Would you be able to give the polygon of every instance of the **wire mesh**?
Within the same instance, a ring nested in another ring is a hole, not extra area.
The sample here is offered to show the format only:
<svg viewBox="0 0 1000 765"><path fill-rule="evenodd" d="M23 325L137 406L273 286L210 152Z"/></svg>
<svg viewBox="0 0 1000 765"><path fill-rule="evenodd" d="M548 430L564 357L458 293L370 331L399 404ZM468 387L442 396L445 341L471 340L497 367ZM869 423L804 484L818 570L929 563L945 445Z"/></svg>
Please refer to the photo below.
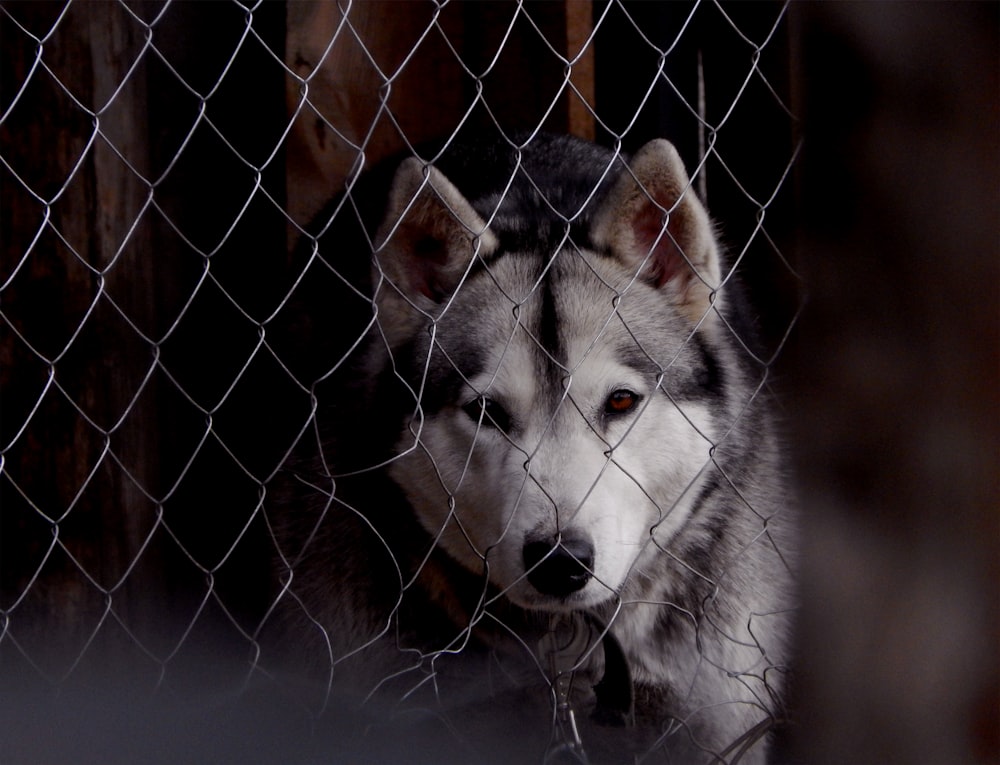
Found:
<svg viewBox="0 0 1000 765"><path fill-rule="evenodd" d="M11 688L55 690L64 705L41 721L13 714L25 733L14 755L63 754L74 734L47 735L45 722L60 718L72 733L116 714L128 721L96 749L114 760L213 756L222 744L197 724L179 739L169 732L223 696L241 708L220 728L240 739L221 757L399 758L419 743L428 761L515 758L685 756L738 760L779 722L785 658L768 656L754 631L769 613L741 613L739 637L711 621L729 563L705 572L704 602L630 602L621 582L606 582L607 602L587 612L524 617L508 600L517 585L488 577L504 533L482 545L463 485L475 486L476 449L462 451L458 474L432 437L434 344L413 358L394 337L391 296L407 287L381 258L403 239L406 214L431 192L462 224L461 197L476 180L476 154L454 156L470 135L490 134L518 163L543 163L548 131L577 133L606 147L604 172L580 193L592 211L627 158L654 137L670 137L717 221L729 255L711 295L741 280L760 305L760 345L712 309L698 316L735 341L738 367L754 370L726 427L699 422L699 407L670 400L697 445L692 488L712 469L736 489L743 479L726 473L747 413L766 397L798 309L798 277L789 261L791 180L798 152L788 73L789 35L785 5L598 3L149 3L5 3L0 9L0 172L2 179L0 298L3 416L0 426L0 665ZM743 689L736 697L675 705L644 686L633 656L617 662L623 611L644 611L648 619L693 624L690 667L714 665ZM646 400L633 427L600 445L601 465L572 498L555 496L556 479L523 467L512 494L564 507L566 529L614 474L639 498L655 493L620 455L647 430ZM555 406L538 414L539 439L495 438L488 451L512 449L517 462L540 464L564 419L587 420L586 365L599 332L579 359L558 362L563 387ZM426 174L389 226L382 219L394 151L445 167L444 177L464 177L458 201ZM436 526L394 513L390 533L380 508L400 508L400 466L425 453L441 514ZM627 715L659 710L637 727L583 727L578 688L599 683L626 679ZM482 378L466 379L476 387L476 443L513 428ZM748 710L743 738L721 743L694 723L714 704ZM756 525L737 552L752 557L760 544L789 556L775 533L782 519L743 497ZM585 250L571 212L559 209L545 263ZM530 324L532 292L504 304L517 321L502 347L548 343ZM472 243L486 253L488 226L503 232L504 190L524 182L511 170ZM683 569L707 567L647 531L644 544ZM96 677L107 695L80 722L69 712ZM127 699L165 700L164 724L147 721ZM390 351L383 383L362 362L380 342ZM651 398L666 400L678 364L661 364ZM614 288L603 323L616 323L629 288ZM471 573L482 590L468 603L452 582ZM474 559L453 555L456 519ZM568 556L597 579L599 566L578 549ZM424 307L432 334L457 331ZM757 660L747 667L730 662L748 643ZM433 638L431 648L411 638L412 624ZM361 611L375 626L345 617Z"/></svg>

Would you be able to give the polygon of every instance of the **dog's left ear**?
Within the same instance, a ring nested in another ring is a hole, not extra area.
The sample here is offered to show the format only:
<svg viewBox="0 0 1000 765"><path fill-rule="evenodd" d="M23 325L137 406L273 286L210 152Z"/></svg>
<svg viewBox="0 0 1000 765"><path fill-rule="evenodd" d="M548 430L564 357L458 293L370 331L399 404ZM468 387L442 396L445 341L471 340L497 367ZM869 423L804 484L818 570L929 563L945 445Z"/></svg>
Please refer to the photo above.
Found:
<svg viewBox="0 0 1000 765"><path fill-rule="evenodd" d="M380 327L391 348L413 336L430 319L437 316L441 306L458 288L473 259L478 255L484 257L497 249L498 239L456 187L436 168L411 157L401 163L392 182L385 216L376 234L372 274Z"/></svg>
<svg viewBox="0 0 1000 765"><path fill-rule="evenodd" d="M499 246L495 235L454 185L436 168L411 157L401 163L392 183L385 217L376 235L375 264L377 279L380 272L386 276L400 295L417 308L424 310L452 295L475 255L487 256Z"/></svg>
<svg viewBox="0 0 1000 765"><path fill-rule="evenodd" d="M614 184L595 217L591 235L596 245L607 249L630 269L636 269L645 280L656 287L669 289L680 310L694 322L702 321L710 309L714 292L721 280L718 248L707 212L695 195L682 161L673 145L661 138L648 143L637 152Z"/></svg>

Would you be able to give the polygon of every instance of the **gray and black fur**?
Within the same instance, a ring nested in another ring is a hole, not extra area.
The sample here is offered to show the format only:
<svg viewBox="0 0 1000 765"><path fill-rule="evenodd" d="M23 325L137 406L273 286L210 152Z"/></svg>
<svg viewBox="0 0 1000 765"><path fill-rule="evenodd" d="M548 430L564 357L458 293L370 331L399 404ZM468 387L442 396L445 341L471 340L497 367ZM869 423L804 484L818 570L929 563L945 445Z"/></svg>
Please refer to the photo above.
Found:
<svg viewBox="0 0 1000 765"><path fill-rule="evenodd" d="M674 762L764 762L769 729L780 714L792 601L793 535L780 454L744 303L676 152L665 141L652 142L630 159L572 138L538 135L518 147L502 140L460 142L375 170L338 200L302 247L307 265L284 347L305 349L286 358L300 380L314 380L318 417L288 471L293 489L277 515L292 608L321 640L313 642L343 695L394 708L431 704L453 735L483 761L538 760L567 742L566 709L581 727L582 747L595 760L628 761L654 751ZM580 638L572 655L552 649L551 629Z"/></svg>

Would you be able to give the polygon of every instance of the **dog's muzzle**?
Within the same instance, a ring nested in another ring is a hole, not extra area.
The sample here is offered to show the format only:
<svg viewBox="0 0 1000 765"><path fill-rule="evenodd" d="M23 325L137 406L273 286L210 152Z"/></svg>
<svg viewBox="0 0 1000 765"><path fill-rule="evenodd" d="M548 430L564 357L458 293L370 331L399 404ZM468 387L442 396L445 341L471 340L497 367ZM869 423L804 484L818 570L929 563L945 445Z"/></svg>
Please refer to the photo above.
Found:
<svg viewBox="0 0 1000 765"><path fill-rule="evenodd" d="M585 538L564 536L557 541L540 539L526 541L522 551L524 565L528 580L541 594L563 598L583 588L593 575L594 555L594 548L591 542Z"/></svg>

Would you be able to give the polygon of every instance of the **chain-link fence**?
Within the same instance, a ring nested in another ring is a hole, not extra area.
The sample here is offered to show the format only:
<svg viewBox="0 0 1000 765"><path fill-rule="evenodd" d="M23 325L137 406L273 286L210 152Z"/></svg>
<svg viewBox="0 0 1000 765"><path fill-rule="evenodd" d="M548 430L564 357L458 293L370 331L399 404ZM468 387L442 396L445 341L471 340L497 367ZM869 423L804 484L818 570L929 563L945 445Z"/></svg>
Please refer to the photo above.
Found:
<svg viewBox="0 0 1000 765"><path fill-rule="evenodd" d="M796 47L784 3L507 2L159 3L123 2L0 5L0 234L0 341L3 417L0 423L0 669L19 694L14 761L58 760L82 742L95 761L473 761L755 759L784 724L789 596L783 583L795 557L782 481L788 467L771 454L772 384L799 309L799 280L790 258L798 137L791 62ZM606 268L633 237L643 250L622 275ZM665 291L673 319L640 302L642 289ZM664 157L660 136L675 144L691 182ZM528 276L505 264L508 250L539 266ZM603 148L569 144L551 134L574 134ZM718 222L709 233L696 194Z"/></svg>
<svg viewBox="0 0 1000 765"><path fill-rule="evenodd" d="M374 299L366 273L388 244L372 240L385 212L385 188L367 180L380 160L398 150L437 162L451 178L488 157L458 145L489 132L511 159L490 193L509 191L521 163L542 195L519 224L503 223L503 198L481 213L502 239L508 226L539 227L562 184L585 200L618 171L618 156L664 134L679 146L697 187L719 214L732 260L716 267L712 291L739 277L784 307L769 312L761 349L728 325L754 373L739 411L757 400L792 321L794 273L784 256L789 173L797 153L789 97L785 8L612 3L81 4L4 5L3 156L4 186L3 661L12 685L44 682L61 692L115 675L112 693L197 699L192 672L217 692L291 693L302 716L330 729L338 750L400 756L413 738L435 759L463 740L473 756L584 756L568 685L618 682L617 715L641 714L643 669L629 656L619 678L612 670L628 611L640 608L603 562L619 552L592 551L586 499L631 469L604 434L605 467L574 479L572 507L547 510L556 522L526 576L547 598L562 599L593 575L605 590L587 625L566 614L563 627L509 612L523 574L497 578L506 533L468 508L481 502L446 479L448 446L432 435L440 407L418 377L388 386L388 371L413 362L394 336L381 377L365 337L391 334L403 308ZM700 588L652 619L694 622L689 641L716 645L690 660L737 674L739 693L704 699L694 692L668 717L669 704L651 704L643 748L736 753L762 738L783 713L777 700L786 657L769 657L752 628L743 639L709 626L728 601ZM656 529L716 467L725 476L725 430L740 429L740 415L696 439L687 493L661 497L634 475L620 489L657 509L641 522ZM517 462L541 464L541 442L528 446L530 406L510 415L482 391L475 441L489 442L482 428L507 431ZM590 177L542 177L564 147L543 144L542 129L599 139L610 151L593 156ZM472 473L469 484L511 502L495 512L529 517L516 495L555 493L562 484L527 467L503 489ZM586 355L561 361L566 409L583 411ZM719 734L691 723L717 702L750 708ZM664 380L683 366L661 358L653 393L688 420L696 417ZM759 520L738 546L763 538L779 555L788 555L768 529L774 509L750 507ZM547 259L586 246L563 208L564 236L544 245ZM664 549L713 584L736 562L699 563ZM441 496L413 500L410 471L437 477ZM521 716L543 734L511 743L496 731ZM549 629L577 631L581 646L535 649ZM410 422L411 446L388 437L387 410ZM740 619L777 619L792 604L756 598L762 613ZM748 639L755 648L746 666L726 665L723 656ZM415 450L427 453L426 465L375 471ZM475 226L448 197L438 216ZM382 290L405 290L405 273L389 268ZM556 438L553 465L578 447ZM539 370L506 362L514 378L538 376ZM528 340L543 347L542 331L518 321ZM474 172L457 186L466 195L482 180ZM555 431L559 405L536 425ZM753 151L737 135L755 124ZM376 729L349 736L345 720ZM457 524L472 542L448 541ZM391 492L400 483L418 511ZM484 665L448 659L486 655ZM382 642L397 656L373 658ZM707 302L694 321L711 321ZM645 545L665 544L647 529Z"/></svg>

